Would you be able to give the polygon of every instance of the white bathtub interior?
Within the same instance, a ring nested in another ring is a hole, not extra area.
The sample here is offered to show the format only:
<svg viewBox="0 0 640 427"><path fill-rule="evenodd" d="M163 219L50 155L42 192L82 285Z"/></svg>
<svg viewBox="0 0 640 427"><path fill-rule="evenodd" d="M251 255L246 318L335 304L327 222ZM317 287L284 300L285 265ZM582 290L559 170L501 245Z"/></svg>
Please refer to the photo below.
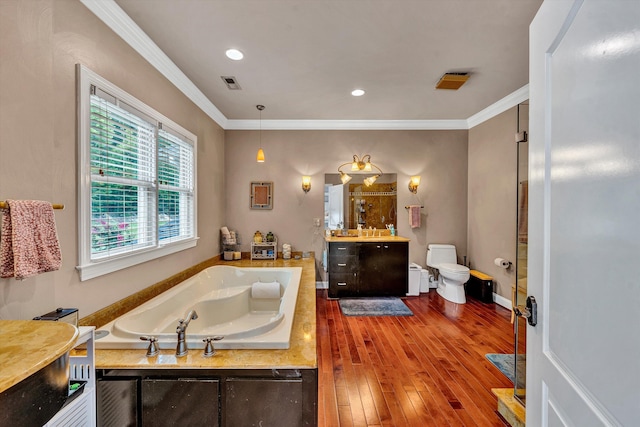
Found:
<svg viewBox="0 0 640 427"><path fill-rule="evenodd" d="M160 349L174 349L177 344L177 327L179 319L183 319L190 310L195 310L199 318L190 321L186 334L187 347L191 349L204 349L204 338L212 336L224 336L222 340L216 342L216 349L287 349L290 345L290 339L302 268L298 267L267 267L261 268L218 265L206 269L100 328L96 333L104 336L96 341L96 349L145 349L149 342L140 340L140 336L155 336ZM280 284L280 298L251 298L252 285L257 282L275 282Z"/></svg>

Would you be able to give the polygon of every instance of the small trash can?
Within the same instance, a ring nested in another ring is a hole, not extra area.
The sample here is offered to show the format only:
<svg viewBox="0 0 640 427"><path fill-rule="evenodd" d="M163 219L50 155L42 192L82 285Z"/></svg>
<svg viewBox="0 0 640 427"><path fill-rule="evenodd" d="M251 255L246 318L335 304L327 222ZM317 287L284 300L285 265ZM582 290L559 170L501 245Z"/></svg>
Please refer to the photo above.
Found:
<svg viewBox="0 0 640 427"><path fill-rule="evenodd" d="M427 269L423 269L421 270L420 281L420 292L423 293L427 293L429 292L431 288L433 288L437 287L437 283L433 282L432 277Z"/></svg>
<svg viewBox="0 0 640 427"><path fill-rule="evenodd" d="M406 296L419 296L420 292L420 277L422 268L419 264L411 263L409 267L409 288Z"/></svg>

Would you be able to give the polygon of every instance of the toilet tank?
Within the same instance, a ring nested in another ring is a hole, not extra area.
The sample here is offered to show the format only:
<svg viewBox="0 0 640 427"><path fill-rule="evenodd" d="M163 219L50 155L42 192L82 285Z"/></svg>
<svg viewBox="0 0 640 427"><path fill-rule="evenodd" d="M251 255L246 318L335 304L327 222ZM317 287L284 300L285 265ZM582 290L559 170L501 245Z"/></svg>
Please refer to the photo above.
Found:
<svg viewBox="0 0 640 427"><path fill-rule="evenodd" d="M457 260L456 249L454 245L440 244L430 244L428 246L426 262L427 266L434 267L438 265L438 264L447 263L457 264Z"/></svg>

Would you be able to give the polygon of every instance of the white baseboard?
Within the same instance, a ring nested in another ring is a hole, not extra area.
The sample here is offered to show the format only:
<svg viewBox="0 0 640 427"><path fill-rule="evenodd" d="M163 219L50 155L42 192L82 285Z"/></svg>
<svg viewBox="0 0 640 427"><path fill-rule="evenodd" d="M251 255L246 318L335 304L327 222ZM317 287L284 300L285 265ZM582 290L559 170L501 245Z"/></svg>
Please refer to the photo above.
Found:
<svg viewBox="0 0 640 427"><path fill-rule="evenodd" d="M495 293L493 294L494 298L494 302L500 305L509 310L512 310L512 301L498 294Z"/></svg>
<svg viewBox="0 0 640 427"><path fill-rule="evenodd" d="M317 281L316 284L316 289L328 289L328 282L326 281Z"/></svg>

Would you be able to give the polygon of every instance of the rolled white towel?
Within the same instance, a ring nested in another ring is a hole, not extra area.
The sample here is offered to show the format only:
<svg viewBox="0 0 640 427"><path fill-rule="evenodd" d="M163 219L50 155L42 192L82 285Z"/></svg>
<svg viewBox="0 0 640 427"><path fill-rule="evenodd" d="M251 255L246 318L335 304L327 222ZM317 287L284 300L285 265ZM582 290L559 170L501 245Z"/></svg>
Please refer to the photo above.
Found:
<svg viewBox="0 0 640 427"><path fill-rule="evenodd" d="M276 281L272 282L257 282L253 283L251 293L251 298L262 299L280 299L281 295L280 283Z"/></svg>
<svg viewBox="0 0 640 427"><path fill-rule="evenodd" d="M231 237L230 232L226 226L224 226L220 228L221 232L225 238L229 238Z"/></svg>

